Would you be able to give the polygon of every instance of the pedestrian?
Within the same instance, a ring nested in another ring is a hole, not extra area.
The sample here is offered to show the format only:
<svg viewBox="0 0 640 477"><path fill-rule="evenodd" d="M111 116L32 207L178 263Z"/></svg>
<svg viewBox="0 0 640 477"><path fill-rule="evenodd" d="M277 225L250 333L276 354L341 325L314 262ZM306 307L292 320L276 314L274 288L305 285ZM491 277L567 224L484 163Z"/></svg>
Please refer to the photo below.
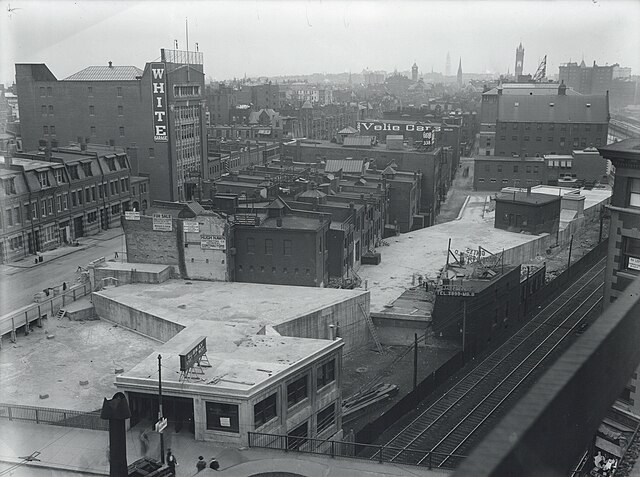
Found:
<svg viewBox="0 0 640 477"><path fill-rule="evenodd" d="M171 472L171 475L174 476L176 475L176 466L178 466L179 465L175 457L172 453L170 447L167 452L166 459L167 464Z"/></svg>
<svg viewBox="0 0 640 477"><path fill-rule="evenodd" d="M119 257L117 250L116 252L115 250L114 259L118 259Z"/></svg>
<svg viewBox="0 0 640 477"><path fill-rule="evenodd" d="M212 457L212 458L209 464L209 468L210 468L217 471L220 467L220 465L218 461L217 461L215 457Z"/></svg>
<svg viewBox="0 0 640 477"><path fill-rule="evenodd" d="M206 463L203 456L199 456L196 464L197 472L199 472L205 469L207 464Z"/></svg>
<svg viewBox="0 0 640 477"><path fill-rule="evenodd" d="M67 287L67 286L66 282L63 282L62 287L63 291L66 291Z"/></svg>

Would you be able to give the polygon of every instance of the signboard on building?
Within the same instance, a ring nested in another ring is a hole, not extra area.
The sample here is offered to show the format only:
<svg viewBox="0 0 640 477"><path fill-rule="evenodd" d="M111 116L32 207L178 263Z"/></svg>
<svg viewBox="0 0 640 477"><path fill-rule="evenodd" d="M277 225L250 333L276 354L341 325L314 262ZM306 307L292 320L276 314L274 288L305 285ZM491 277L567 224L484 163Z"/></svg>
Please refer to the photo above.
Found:
<svg viewBox="0 0 640 477"><path fill-rule="evenodd" d="M140 217L140 212L136 211L125 211L125 220L134 220L138 221L141 220Z"/></svg>
<svg viewBox="0 0 640 477"><path fill-rule="evenodd" d="M153 213L153 231L172 231L172 218L171 214Z"/></svg>
<svg viewBox="0 0 640 477"><path fill-rule="evenodd" d="M408 123L396 124L388 122L357 121L357 130L362 134L369 132L374 132L401 133L408 132L412 133L419 132L433 132L433 126L416 123Z"/></svg>
<svg viewBox="0 0 640 477"><path fill-rule="evenodd" d="M199 233L199 222L195 221L185 221L184 220L183 225L184 232L193 233Z"/></svg>
<svg viewBox="0 0 640 477"><path fill-rule="evenodd" d="M151 63L152 102L153 114L154 142L168 142L168 124L166 84L166 67L164 63Z"/></svg>
<svg viewBox="0 0 640 477"><path fill-rule="evenodd" d="M640 258L630 257L628 259L628 268L634 270L640 270Z"/></svg>
<svg viewBox="0 0 640 477"><path fill-rule="evenodd" d="M226 241L224 236L220 235L200 235L201 243L201 249L206 250L222 250L226 249Z"/></svg>
<svg viewBox="0 0 640 477"><path fill-rule="evenodd" d="M202 336L193 342L191 346L184 351L185 352L179 354L180 364L180 371L184 372L192 368L195 364L199 363L201 358L205 355L207 351L206 344L206 336Z"/></svg>

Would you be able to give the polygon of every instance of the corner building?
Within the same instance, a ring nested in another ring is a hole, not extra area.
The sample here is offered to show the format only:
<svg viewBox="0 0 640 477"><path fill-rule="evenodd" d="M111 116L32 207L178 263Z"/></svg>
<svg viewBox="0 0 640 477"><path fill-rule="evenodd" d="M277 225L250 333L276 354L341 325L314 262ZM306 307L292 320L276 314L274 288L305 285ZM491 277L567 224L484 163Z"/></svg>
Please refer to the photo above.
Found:
<svg viewBox="0 0 640 477"><path fill-rule="evenodd" d="M29 150L48 145L54 147L73 143L96 143L126 148L134 174L148 174L150 178L150 194L152 199L175 201L192 199L198 194L207 169L203 165L207 157L203 56L198 52L162 49L159 62L147 63L142 71L134 66L116 66L110 63L104 66L90 66L62 80L57 79L45 64L16 64L16 77L19 105L25 112L21 117L23 148Z"/></svg>

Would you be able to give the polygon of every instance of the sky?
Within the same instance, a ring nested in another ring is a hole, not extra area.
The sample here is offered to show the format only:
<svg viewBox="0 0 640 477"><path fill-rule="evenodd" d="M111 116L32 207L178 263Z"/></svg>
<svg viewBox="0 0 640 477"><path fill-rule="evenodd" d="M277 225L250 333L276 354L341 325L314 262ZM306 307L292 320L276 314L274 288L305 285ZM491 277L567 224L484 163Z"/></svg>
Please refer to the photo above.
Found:
<svg viewBox="0 0 640 477"><path fill-rule="evenodd" d="M57 78L62 79L88 66L101 64L134 65L143 68L145 63L159 58L161 48L173 48L176 39L179 49L186 49L185 23L188 19L189 48L194 51L196 42L204 57L205 75L216 80L247 77L324 73L359 72L363 70L407 71L415 61L421 72L444 72L447 52L450 56L453 75L461 58L463 72L486 73L514 72L515 48L521 41L525 49L524 72L533 74L542 58L547 54L547 75L558 74L558 64L585 59L586 64L614 64L631 67L634 74L640 74L640 1L613 0L461 1L319 1L198 1L184 2L169 0L140 1L60 0L0 0L0 83L13 84L16 63L46 63Z"/></svg>

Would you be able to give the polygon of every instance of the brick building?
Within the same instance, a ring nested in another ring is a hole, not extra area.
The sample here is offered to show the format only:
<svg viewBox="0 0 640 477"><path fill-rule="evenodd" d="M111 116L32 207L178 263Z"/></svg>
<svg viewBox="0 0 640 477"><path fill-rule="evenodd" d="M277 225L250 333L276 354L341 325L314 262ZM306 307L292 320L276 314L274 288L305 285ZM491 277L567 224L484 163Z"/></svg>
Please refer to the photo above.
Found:
<svg viewBox="0 0 640 477"><path fill-rule="evenodd" d="M528 187L526 192L517 191L500 193L495 198L496 205L495 210L495 220L494 227L518 233L527 233L536 234L547 233L552 234L557 231L560 223L561 197L544 194L532 193Z"/></svg>
<svg viewBox="0 0 640 477"><path fill-rule="evenodd" d="M583 60L580 64L574 62L570 62L559 66L559 74L558 81L563 82L568 86L582 94L604 94L611 90L614 68L619 67L618 63L614 65L598 66L594 60L593 66L587 67Z"/></svg>
<svg viewBox="0 0 640 477"><path fill-rule="evenodd" d="M244 282L321 287L326 286L329 280L328 249L327 238L331 219L329 215L309 212L293 211L278 198L266 208L265 213L245 214L236 214L233 219L234 229L234 241L236 253L235 266L235 281Z"/></svg>
<svg viewBox="0 0 640 477"><path fill-rule="evenodd" d="M616 169L616 178L610 204L608 208L611 214L607 261L605 279L604 302L606 307L620 296L628 285L640 275L640 139L629 139L599 148L600 155L612 162ZM631 380L619 398L621 402L636 414L640 413L640 390L638 380L639 368L633 375Z"/></svg>
<svg viewBox="0 0 640 477"><path fill-rule="evenodd" d="M489 156L477 156L474 161L474 190L498 191L505 187L528 187L548 183L548 171L546 165L545 159L541 157L511 157Z"/></svg>
<svg viewBox="0 0 640 477"><path fill-rule="evenodd" d="M108 66L90 66L62 80L57 79L45 64L16 64L16 79L21 115L22 136L25 150L32 150L44 144L61 145L91 142L126 148L135 174L147 173L150 179L150 194L153 199L182 200L193 197L196 187L189 178L195 176L205 178L202 174L207 154L204 91L203 53L161 49L161 61L146 64L143 70L133 66L115 66L110 61Z"/></svg>
<svg viewBox="0 0 640 477"><path fill-rule="evenodd" d="M3 262L19 259L38 252L55 248L61 244L73 242L81 237L95 234L102 230L119 225L121 214L132 207L130 164L126 153L103 146L89 145L85 151L66 148L50 149L36 153L17 153L15 157L5 156L0 169L2 184L2 205L0 255ZM143 177L138 182L148 183Z"/></svg>

